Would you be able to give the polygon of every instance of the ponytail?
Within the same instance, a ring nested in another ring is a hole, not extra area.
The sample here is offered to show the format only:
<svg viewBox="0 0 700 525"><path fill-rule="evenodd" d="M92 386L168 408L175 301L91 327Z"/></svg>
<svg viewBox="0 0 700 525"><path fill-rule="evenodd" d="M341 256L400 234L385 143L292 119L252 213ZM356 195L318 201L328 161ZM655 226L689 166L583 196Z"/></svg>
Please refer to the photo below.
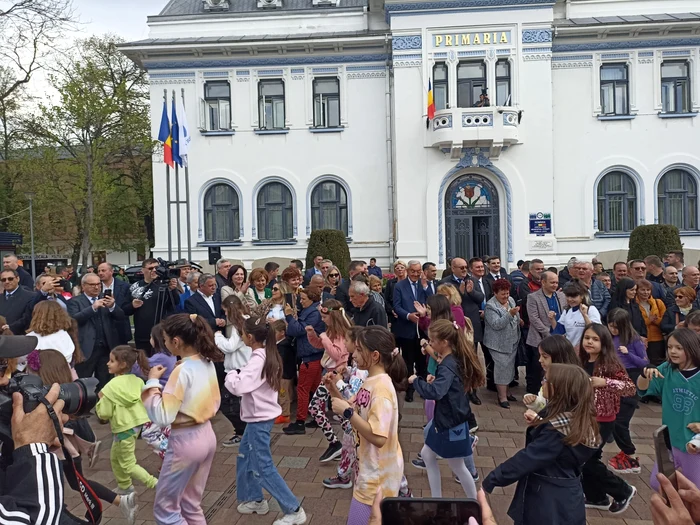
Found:
<svg viewBox="0 0 700 525"><path fill-rule="evenodd" d="M276 344L274 330L270 328L264 317L250 317L244 321L243 331L252 337L258 343L264 343L266 355L261 376L261 378L266 380L271 389L277 392L281 389L282 371L282 360Z"/></svg>
<svg viewBox="0 0 700 525"><path fill-rule="evenodd" d="M355 337L357 343L363 354L368 355L375 351L379 353L380 357L380 361L385 370L392 380L394 387L397 392L406 391L408 388L407 375L407 367L404 360L395 344L395 340L393 334L387 329L381 326L355 327L351 330L351 339Z"/></svg>
<svg viewBox="0 0 700 525"><path fill-rule="evenodd" d="M114 348L111 352L117 361L126 365L126 372L129 373L135 364L138 364L144 376L147 376L150 370L150 365L146 354L141 350L133 348L128 345L121 345Z"/></svg>
<svg viewBox="0 0 700 525"><path fill-rule="evenodd" d="M465 393L484 385L485 381L485 373L476 353L474 345L467 336L464 330L460 328L456 323L443 319L432 322L429 328L431 338L439 340L446 341L450 346L460 368L462 382Z"/></svg>
<svg viewBox="0 0 700 525"><path fill-rule="evenodd" d="M182 313L169 316L161 322L161 327L164 333L168 335L171 339L177 337L186 345L191 346L196 349L201 356L208 361L213 362L220 362L224 360L224 355L219 348L215 344L213 331L204 318L195 314L186 314Z"/></svg>

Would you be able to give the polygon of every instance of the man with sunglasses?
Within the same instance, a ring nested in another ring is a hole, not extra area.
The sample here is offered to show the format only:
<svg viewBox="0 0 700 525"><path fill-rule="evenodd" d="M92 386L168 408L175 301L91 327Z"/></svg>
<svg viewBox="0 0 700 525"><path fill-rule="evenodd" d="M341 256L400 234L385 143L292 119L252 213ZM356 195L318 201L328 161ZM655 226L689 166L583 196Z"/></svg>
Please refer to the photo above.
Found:
<svg viewBox="0 0 700 525"><path fill-rule="evenodd" d="M9 328L15 335L24 335L31 321L33 307L36 299L36 295L20 285L20 279L17 271L10 269L5 269L0 274L0 281L4 290L0 297L0 313L6 320L6 324L2 328L3 330Z"/></svg>

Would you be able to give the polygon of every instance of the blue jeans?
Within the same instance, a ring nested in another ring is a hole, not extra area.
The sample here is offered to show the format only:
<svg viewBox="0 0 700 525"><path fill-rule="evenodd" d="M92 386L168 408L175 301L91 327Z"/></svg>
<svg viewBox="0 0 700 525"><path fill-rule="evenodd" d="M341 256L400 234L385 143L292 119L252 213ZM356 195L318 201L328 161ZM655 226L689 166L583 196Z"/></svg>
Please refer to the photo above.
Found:
<svg viewBox="0 0 700 525"><path fill-rule="evenodd" d="M474 477L478 474L473 457L473 453L472 455L465 457L464 460L465 465L470 474ZM425 428L423 429L424 443L427 438L427 434L429 430L429 424L426 424ZM475 439L470 435L470 442Z"/></svg>
<svg viewBox="0 0 700 525"><path fill-rule="evenodd" d="M300 504L278 472L273 462L270 447L270 433L275 421L271 420L266 422L248 423L239 448L236 473L237 479L237 498L239 502L262 501L264 498L262 489L267 490L277 501L284 514L291 514L299 508Z"/></svg>

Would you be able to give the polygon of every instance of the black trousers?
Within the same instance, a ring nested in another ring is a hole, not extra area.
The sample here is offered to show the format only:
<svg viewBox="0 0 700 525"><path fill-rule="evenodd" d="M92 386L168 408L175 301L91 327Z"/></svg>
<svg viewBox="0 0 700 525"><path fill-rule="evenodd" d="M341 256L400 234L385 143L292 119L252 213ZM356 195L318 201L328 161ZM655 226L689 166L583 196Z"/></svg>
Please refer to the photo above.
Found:
<svg viewBox="0 0 700 525"><path fill-rule="evenodd" d="M401 349L402 355L407 367L409 377L414 374L414 366L416 375L417 375L425 379L427 376L427 360L421 351L419 338L415 337L410 339L396 338L397 345ZM409 391L413 391L413 387L409 386Z"/></svg>
<svg viewBox="0 0 700 525"><path fill-rule="evenodd" d="M225 386L221 388L221 402L220 409L223 415L232 423L235 432L239 437L243 436L247 424L241 419L240 410L240 397L233 395Z"/></svg>
<svg viewBox="0 0 700 525"><path fill-rule="evenodd" d="M602 450L609 437L613 434L615 422L599 423L600 434L602 439L602 444L594 454L584 465L582 471L582 487L587 501L598 503L606 500L608 495L618 501L623 500L630 494L630 487L626 482L612 472L607 467L602 461Z"/></svg>
<svg viewBox="0 0 700 525"><path fill-rule="evenodd" d="M648 342L647 353L651 366L658 366L663 363L666 359L666 341L662 341Z"/></svg>
<svg viewBox="0 0 700 525"><path fill-rule="evenodd" d="M98 498L111 504L113 503L117 495L113 491L94 481L86 480L87 484L92 488ZM78 484L78 480L75 472L65 460L61 461L66 480L69 486L76 492L80 492L80 488ZM83 477L82 464L82 457L72 458L76 469Z"/></svg>
<svg viewBox="0 0 700 525"><path fill-rule="evenodd" d="M539 362L539 353L537 347L526 345L525 344L527 361L526 368L526 389L527 393L537 395L542 384L543 370Z"/></svg>
<svg viewBox="0 0 700 525"><path fill-rule="evenodd" d="M616 443L621 450L626 454L631 456L635 454L636 448L633 443L630 434L630 423L635 411L638 407L638 401L636 397L621 397L620 408L615 421L613 435Z"/></svg>
<svg viewBox="0 0 700 525"><path fill-rule="evenodd" d="M92 353L89 358L74 367L79 378L88 378L93 376L98 380L97 391L99 391L111 380L112 376L108 371L107 366L109 359L110 352L109 348L104 345L99 345L94 348Z"/></svg>

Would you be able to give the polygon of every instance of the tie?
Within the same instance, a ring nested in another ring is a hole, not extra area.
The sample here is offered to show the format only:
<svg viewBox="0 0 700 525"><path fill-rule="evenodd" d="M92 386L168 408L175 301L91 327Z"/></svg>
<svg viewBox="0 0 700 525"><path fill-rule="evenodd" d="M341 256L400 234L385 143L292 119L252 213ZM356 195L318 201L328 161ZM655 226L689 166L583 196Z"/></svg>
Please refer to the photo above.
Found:
<svg viewBox="0 0 700 525"><path fill-rule="evenodd" d="M12 298L12 294L10 293L6 293L6 300L10 300Z"/></svg>
<svg viewBox="0 0 700 525"><path fill-rule="evenodd" d="M414 297L414 299L417 299L417 282L412 282L412 286Z"/></svg>

